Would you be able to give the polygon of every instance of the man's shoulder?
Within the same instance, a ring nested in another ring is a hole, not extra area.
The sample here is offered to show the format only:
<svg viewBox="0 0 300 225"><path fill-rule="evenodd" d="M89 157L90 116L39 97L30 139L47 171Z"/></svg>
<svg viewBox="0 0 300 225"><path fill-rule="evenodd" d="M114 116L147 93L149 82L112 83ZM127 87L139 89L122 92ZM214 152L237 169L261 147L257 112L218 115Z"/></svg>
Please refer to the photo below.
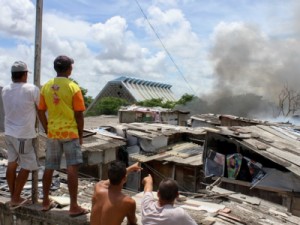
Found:
<svg viewBox="0 0 300 225"><path fill-rule="evenodd" d="M26 83L22 86L25 88L31 89L33 90L40 89L35 85L30 83Z"/></svg>
<svg viewBox="0 0 300 225"><path fill-rule="evenodd" d="M129 204L135 204L135 200L130 196L125 194L123 194L124 196L123 201Z"/></svg>
<svg viewBox="0 0 300 225"><path fill-rule="evenodd" d="M94 187L95 193L106 191L108 190L108 186L105 181L100 181L96 183Z"/></svg>
<svg viewBox="0 0 300 225"><path fill-rule="evenodd" d="M47 81L47 82L42 85L42 89L52 84L53 84L54 80L54 78L51 78L51 79Z"/></svg>
<svg viewBox="0 0 300 225"><path fill-rule="evenodd" d="M29 83L25 83L21 82L23 83L13 83L6 85L2 88L2 92L12 90L17 88L18 89L35 90L39 90L39 89L36 85Z"/></svg>
<svg viewBox="0 0 300 225"><path fill-rule="evenodd" d="M11 84L9 84L4 86L3 85L2 92L4 92L6 90L11 88Z"/></svg>
<svg viewBox="0 0 300 225"><path fill-rule="evenodd" d="M69 85L71 88L75 89L75 91L76 91L80 90L80 86L76 83L74 81L70 80Z"/></svg>
<svg viewBox="0 0 300 225"><path fill-rule="evenodd" d="M149 191L145 191L143 195L143 199L154 199L153 192Z"/></svg>
<svg viewBox="0 0 300 225"><path fill-rule="evenodd" d="M46 84L53 82L55 78L51 78L47 81L46 81L45 85Z"/></svg>
<svg viewBox="0 0 300 225"><path fill-rule="evenodd" d="M124 199L123 197L122 201L124 205L129 211L131 210L135 210L136 207L136 203L134 199L129 196L124 194Z"/></svg>

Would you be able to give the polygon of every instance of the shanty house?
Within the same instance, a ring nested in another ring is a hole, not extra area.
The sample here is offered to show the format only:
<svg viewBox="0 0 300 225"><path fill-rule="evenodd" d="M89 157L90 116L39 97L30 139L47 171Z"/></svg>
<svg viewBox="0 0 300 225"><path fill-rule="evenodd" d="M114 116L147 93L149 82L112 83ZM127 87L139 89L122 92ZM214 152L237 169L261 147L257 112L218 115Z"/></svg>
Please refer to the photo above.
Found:
<svg viewBox="0 0 300 225"><path fill-rule="evenodd" d="M208 130L206 137L203 154L204 172L207 179L211 178L215 180L219 177L221 180L221 186L227 189L245 194L262 198L272 202L286 206L289 211L295 215L300 215L300 133L292 127L280 125L276 126L256 125L257 126L233 127L221 127Z"/></svg>
<svg viewBox="0 0 300 225"><path fill-rule="evenodd" d="M119 122L122 123L145 122L150 123L162 123L174 125L186 126L188 118L189 112L187 112L176 110L167 109L159 107L144 107L132 105L134 106L124 107L118 110Z"/></svg>
<svg viewBox="0 0 300 225"><path fill-rule="evenodd" d="M221 124L219 117L219 115L213 114L198 114L190 117L190 126L193 127L211 127L220 126Z"/></svg>
<svg viewBox="0 0 300 225"><path fill-rule="evenodd" d="M202 175L202 163L203 141L205 137L205 131L199 128L194 130L188 127L165 124L132 123L130 124L122 124L117 128L119 132L123 132L127 139L127 151L129 155L129 158L132 163L137 161L141 163L144 169L140 177L143 177L150 172L154 178L154 188L157 188L160 181L164 178L171 178L176 179L180 187L181 191L194 192L201 188ZM140 180L133 180L129 177L127 184L127 186L135 190L139 190Z"/></svg>

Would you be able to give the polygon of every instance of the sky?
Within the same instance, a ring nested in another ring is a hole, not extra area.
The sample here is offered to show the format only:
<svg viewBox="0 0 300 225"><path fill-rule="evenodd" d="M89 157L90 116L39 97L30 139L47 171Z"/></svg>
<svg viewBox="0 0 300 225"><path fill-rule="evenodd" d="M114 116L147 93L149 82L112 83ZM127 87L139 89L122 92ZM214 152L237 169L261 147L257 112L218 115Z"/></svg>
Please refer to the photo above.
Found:
<svg viewBox="0 0 300 225"><path fill-rule="evenodd" d="M125 76L170 84L175 95L179 97L186 93L198 96L218 96L254 93L262 96L267 99L276 99L280 91L286 85L297 90L300 84L300 0L294 0L107 0L103 1L83 0L44 0L43 5L43 18L41 68L41 84L56 76L53 66L54 59L61 54L72 57L75 61L72 76L82 87L87 89L90 96L96 97L106 83L121 76ZM27 63L32 72L34 65L35 27L36 1L26 0L0 0L0 87L10 83L10 68L14 61L21 60ZM31 74L28 81L33 83L33 74Z"/></svg>

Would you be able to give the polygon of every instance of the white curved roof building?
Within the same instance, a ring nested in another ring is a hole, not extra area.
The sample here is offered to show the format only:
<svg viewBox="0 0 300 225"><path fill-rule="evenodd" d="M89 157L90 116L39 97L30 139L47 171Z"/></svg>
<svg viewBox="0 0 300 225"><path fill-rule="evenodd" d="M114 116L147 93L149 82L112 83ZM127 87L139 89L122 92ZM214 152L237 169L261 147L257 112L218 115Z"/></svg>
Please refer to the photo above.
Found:
<svg viewBox="0 0 300 225"><path fill-rule="evenodd" d="M165 101L176 101L176 98L171 90L172 85L156 82L123 76L108 82L100 92L95 99L90 105L87 110L87 111L100 99L104 97L114 97L121 98L126 100L130 103L152 99L162 98Z"/></svg>

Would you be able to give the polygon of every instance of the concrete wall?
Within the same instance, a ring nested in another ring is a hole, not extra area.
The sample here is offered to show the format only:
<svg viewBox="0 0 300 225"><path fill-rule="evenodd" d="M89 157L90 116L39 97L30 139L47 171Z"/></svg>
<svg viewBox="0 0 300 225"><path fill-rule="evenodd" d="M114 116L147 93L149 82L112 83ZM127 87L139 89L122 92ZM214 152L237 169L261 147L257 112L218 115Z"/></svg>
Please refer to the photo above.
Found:
<svg viewBox="0 0 300 225"><path fill-rule="evenodd" d="M85 215L78 217L73 218L69 216L67 209L60 209L56 208L48 212L41 212L41 204L36 204L28 206L23 206L14 210L10 210L9 206L5 203L11 199L0 196L0 225L58 225L56 224L63 225L88 225L90 224L89 220L90 214Z"/></svg>

